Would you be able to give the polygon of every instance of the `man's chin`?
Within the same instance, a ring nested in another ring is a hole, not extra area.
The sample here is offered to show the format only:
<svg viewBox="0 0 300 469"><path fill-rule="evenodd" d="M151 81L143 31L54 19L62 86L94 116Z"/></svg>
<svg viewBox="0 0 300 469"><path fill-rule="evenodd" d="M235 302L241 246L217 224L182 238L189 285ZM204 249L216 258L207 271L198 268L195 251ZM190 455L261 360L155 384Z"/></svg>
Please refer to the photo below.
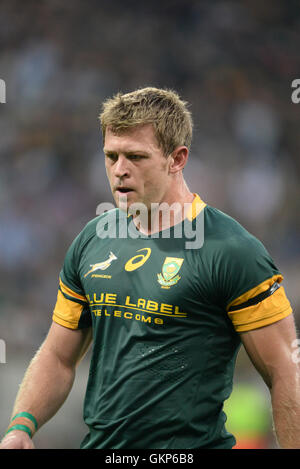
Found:
<svg viewBox="0 0 300 469"><path fill-rule="evenodd" d="M114 198L117 206L120 210L128 211L128 208L133 204L138 202L137 197L137 193L136 195L135 191L131 191L123 195L116 193Z"/></svg>
<svg viewBox="0 0 300 469"><path fill-rule="evenodd" d="M127 195L125 196L120 196L116 195L115 197L115 201L118 208L123 211L127 213L128 213L129 207L136 201L130 200L129 201L129 197Z"/></svg>

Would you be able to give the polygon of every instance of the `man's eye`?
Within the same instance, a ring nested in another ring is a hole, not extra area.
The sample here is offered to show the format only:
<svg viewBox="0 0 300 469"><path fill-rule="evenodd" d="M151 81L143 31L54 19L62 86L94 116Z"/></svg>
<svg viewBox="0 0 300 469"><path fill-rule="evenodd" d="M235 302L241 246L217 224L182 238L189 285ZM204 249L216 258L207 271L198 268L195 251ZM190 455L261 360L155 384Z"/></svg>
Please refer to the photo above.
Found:
<svg viewBox="0 0 300 469"><path fill-rule="evenodd" d="M130 154L129 159L136 160L140 160L146 157L142 156L144 155L138 155L132 154L134 155L131 155Z"/></svg>
<svg viewBox="0 0 300 469"><path fill-rule="evenodd" d="M117 155L113 154L106 154L106 157L111 160L114 161L116 161L118 157Z"/></svg>

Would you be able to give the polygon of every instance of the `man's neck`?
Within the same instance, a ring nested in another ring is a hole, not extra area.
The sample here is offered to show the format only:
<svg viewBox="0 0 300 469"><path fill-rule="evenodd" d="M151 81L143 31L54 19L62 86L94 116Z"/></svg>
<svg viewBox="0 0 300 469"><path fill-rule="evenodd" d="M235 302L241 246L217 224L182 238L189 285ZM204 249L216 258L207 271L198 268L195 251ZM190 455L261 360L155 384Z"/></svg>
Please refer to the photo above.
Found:
<svg viewBox="0 0 300 469"><path fill-rule="evenodd" d="M193 202L195 195L187 189L181 196L174 197L174 195L159 203L151 204L151 207L144 213L139 213L133 217L135 225L140 232L146 235L150 235L167 229L183 221Z"/></svg>

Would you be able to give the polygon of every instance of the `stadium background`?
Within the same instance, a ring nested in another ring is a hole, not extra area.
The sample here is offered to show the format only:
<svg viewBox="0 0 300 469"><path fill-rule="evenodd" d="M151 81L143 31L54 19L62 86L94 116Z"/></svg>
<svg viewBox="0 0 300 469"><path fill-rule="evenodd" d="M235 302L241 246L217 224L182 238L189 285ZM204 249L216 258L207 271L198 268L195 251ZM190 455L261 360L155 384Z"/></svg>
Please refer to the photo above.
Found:
<svg viewBox="0 0 300 469"><path fill-rule="evenodd" d="M174 88L190 103L195 125L194 140L189 163L185 171L187 183L207 202L230 214L263 241L285 276L285 286L299 325L300 245L299 195L300 149L299 117L300 106L291 102L291 81L300 77L300 7L297 1L272 0L222 1L167 1L159 2L75 0L68 2L53 0L2 0L0 8L0 77L6 81L6 104L0 104L0 337L6 343L6 363L0 363L0 432L5 431L17 389L29 360L44 338L50 324L52 309L56 300L58 276L67 247L86 222L95 216L97 204L104 201L112 201L104 170L98 119L102 100L118 91L129 91L137 87L149 85ZM236 369L234 391L238 399L229 417L229 424L238 429L238 437L257 438L263 447L276 447L270 433L270 407L267 390L242 350ZM86 431L82 418L82 402L88 370L88 356L80 366L74 388L63 408L35 437L39 448L77 448ZM244 427L252 430L251 434L244 434Z"/></svg>

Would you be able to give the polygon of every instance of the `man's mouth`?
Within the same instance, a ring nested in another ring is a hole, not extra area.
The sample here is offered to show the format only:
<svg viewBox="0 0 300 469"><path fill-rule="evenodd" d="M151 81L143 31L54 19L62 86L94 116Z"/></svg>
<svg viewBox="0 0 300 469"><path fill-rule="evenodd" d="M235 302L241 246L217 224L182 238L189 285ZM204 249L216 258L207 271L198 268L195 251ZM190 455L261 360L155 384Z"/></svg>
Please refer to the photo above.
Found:
<svg viewBox="0 0 300 469"><path fill-rule="evenodd" d="M133 191L133 189L126 187L117 187L116 190L116 192L123 194L128 194L128 193Z"/></svg>

